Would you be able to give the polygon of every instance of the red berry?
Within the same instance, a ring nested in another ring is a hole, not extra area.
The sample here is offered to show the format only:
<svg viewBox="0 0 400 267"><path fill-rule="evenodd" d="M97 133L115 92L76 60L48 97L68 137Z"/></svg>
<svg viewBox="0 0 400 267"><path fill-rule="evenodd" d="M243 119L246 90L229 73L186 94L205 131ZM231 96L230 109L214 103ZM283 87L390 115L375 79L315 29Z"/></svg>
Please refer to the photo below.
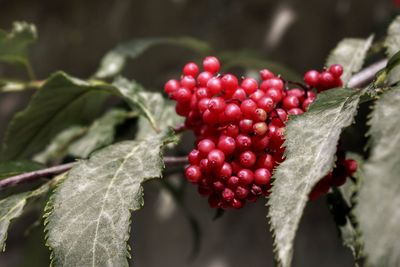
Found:
<svg viewBox="0 0 400 267"><path fill-rule="evenodd" d="M213 76L212 73L205 71L199 74L197 78L197 83L198 81L199 86L204 87L206 86L208 82L212 77Z"/></svg>
<svg viewBox="0 0 400 267"><path fill-rule="evenodd" d="M199 67L197 66L198 65L192 62L190 62L186 64L183 69L183 74L185 75L189 75L193 77L196 77L198 75L199 71Z"/></svg>
<svg viewBox="0 0 400 267"><path fill-rule="evenodd" d="M281 101L283 97L282 91L278 89L274 88L271 88L266 91L266 96L267 96L273 99L274 102L277 103Z"/></svg>
<svg viewBox="0 0 400 267"><path fill-rule="evenodd" d="M238 105L231 103L227 105L224 112L227 120L233 122L241 120L242 114L240 107Z"/></svg>
<svg viewBox="0 0 400 267"><path fill-rule="evenodd" d="M220 69L220 64L219 60L215 57L211 56L207 56L203 61L203 66L204 70L214 74L215 73L217 73Z"/></svg>
<svg viewBox="0 0 400 267"><path fill-rule="evenodd" d="M218 145L218 149L220 149L225 155L229 155L233 153L235 151L236 143L234 139L232 137L228 136L222 136L219 138Z"/></svg>
<svg viewBox="0 0 400 267"><path fill-rule="evenodd" d="M268 69L264 69L260 71L260 75L262 80L266 80L270 79L274 77L274 74L270 71Z"/></svg>
<svg viewBox="0 0 400 267"><path fill-rule="evenodd" d="M190 181L192 183L197 183L201 178L201 171L199 167L195 165L191 165L185 169L185 175L188 181Z"/></svg>
<svg viewBox="0 0 400 267"><path fill-rule="evenodd" d="M354 174L357 170L357 161L356 161L352 159L346 159L344 163L344 164L346 171L347 175L350 176Z"/></svg>
<svg viewBox="0 0 400 267"><path fill-rule="evenodd" d="M283 105L284 109L289 110L293 108L297 108L298 107L300 103L299 99L295 96L291 95L287 95L283 100Z"/></svg>
<svg viewBox="0 0 400 267"><path fill-rule="evenodd" d="M335 78L330 72L326 71L325 71L323 72L322 72L319 78L319 83L323 89L332 88L334 85L335 87Z"/></svg>
<svg viewBox="0 0 400 267"><path fill-rule="evenodd" d="M207 87L212 95L216 95L220 93L221 93L222 89L222 84L219 78L214 77L207 81Z"/></svg>
<svg viewBox="0 0 400 267"><path fill-rule="evenodd" d="M241 134L239 134L236 138L236 147L240 150L246 150L251 148L251 143L252 145L251 138L249 136Z"/></svg>
<svg viewBox="0 0 400 267"><path fill-rule="evenodd" d="M225 162L222 166L218 173L219 177L225 180L229 178L230 176L231 178L232 172L233 172L232 167L229 163Z"/></svg>
<svg viewBox="0 0 400 267"><path fill-rule="evenodd" d="M201 159L200 156L200 152L198 150L194 149L189 153L188 158L188 160L191 165L198 165Z"/></svg>
<svg viewBox="0 0 400 267"><path fill-rule="evenodd" d="M343 67L339 64L334 64L329 67L329 71L335 78L339 78L343 73Z"/></svg>
<svg viewBox="0 0 400 267"><path fill-rule="evenodd" d="M240 184L245 185L250 185L254 180L254 175L252 171L248 169L243 169L238 172L237 176L239 179Z"/></svg>
<svg viewBox="0 0 400 267"><path fill-rule="evenodd" d="M180 83L182 87L192 90L196 85L196 79L191 76L185 76L181 79Z"/></svg>
<svg viewBox="0 0 400 267"><path fill-rule="evenodd" d="M257 90L257 91L250 95L250 99L256 102L258 102L261 98L265 96L265 92L261 90Z"/></svg>
<svg viewBox="0 0 400 267"><path fill-rule="evenodd" d="M222 167L223 164L225 160L225 155L222 151L218 149L214 149L209 152L207 157L208 161L208 163L212 168L217 167Z"/></svg>
<svg viewBox="0 0 400 267"><path fill-rule="evenodd" d="M269 170L272 170L274 166L274 161L273 157L269 154L265 154L261 156L260 156L257 161L257 167L260 168L265 168Z"/></svg>
<svg viewBox="0 0 400 267"><path fill-rule="evenodd" d="M237 125L233 124L228 124L222 132L222 134L235 138L238 136L239 132L239 127Z"/></svg>
<svg viewBox="0 0 400 267"><path fill-rule="evenodd" d="M224 111L226 106L225 101L223 98L219 97L215 97L211 99L208 104L208 109L212 112L214 112L219 113Z"/></svg>
<svg viewBox="0 0 400 267"><path fill-rule="evenodd" d="M183 88L181 88L174 92L174 97L177 102L188 102L190 101L192 96L191 91L190 89L182 87Z"/></svg>
<svg viewBox="0 0 400 267"><path fill-rule="evenodd" d="M243 203L241 201L234 198L231 204L232 207L236 209L239 209L243 207Z"/></svg>
<svg viewBox="0 0 400 267"><path fill-rule="evenodd" d="M240 160L241 165L247 168L249 168L253 166L255 164L256 160L256 155L251 151L246 151L242 153L241 153L239 158Z"/></svg>
<svg viewBox="0 0 400 267"><path fill-rule="evenodd" d="M241 86L241 88L249 95L255 92L257 92L256 91L258 87L258 83L255 79L251 78L246 78L242 81Z"/></svg>
<svg viewBox="0 0 400 267"><path fill-rule="evenodd" d="M304 111L302 109L298 108L293 108L289 110L288 109L288 114L291 115L299 115L304 113Z"/></svg>
<svg viewBox="0 0 400 267"><path fill-rule="evenodd" d="M227 188L225 188L222 193L222 196L224 200L228 202L232 201L235 195L233 191L231 189Z"/></svg>
<svg viewBox="0 0 400 267"><path fill-rule="evenodd" d="M237 88L239 89L236 89L234 93L232 95L232 99L243 101L247 98L246 92L241 88Z"/></svg>
<svg viewBox="0 0 400 267"><path fill-rule="evenodd" d="M257 108L257 104L252 100L250 99L246 99L241 103L240 108L241 112L248 118L250 118L254 113Z"/></svg>
<svg viewBox="0 0 400 267"><path fill-rule="evenodd" d="M263 81L260 87L261 89L265 91L269 89L274 88L280 91L282 91L284 86L283 82L280 78L274 77L276 78L271 78L267 80Z"/></svg>
<svg viewBox="0 0 400 267"><path fill-rule="evenodd" d="M249 192L249 190L244 187L240 186L238 186L235 191L235 196L239 199L244 199L248 196Z"/></svg>
<svg viewBox="0 0 400 267"><path fill-rule="evenodd" d="M305 83L309 85L311 87L317 87L319 85L319 81L320 73L318 71L314 70L310 70L305 73L304 78Z"/></svg>
<svg viewBox="0 0 400 267"><path fill-rule="evenodd" d="M203 139L198 143L197 147L201 155L205 156L209 154L214 148L215 150L215 145L213 141L209 139Z"/></svg>
<svg viewBox="0 0 400 267"><path fill-rule="evenodd" d="M238 81L236 77L234 75L230 74L226 74L221 78L222 88L228 92L234 92L238 87Z"/></svg>
<svg viewBox="0 0 400 267"><path fill-rule="evenodd" d="M270 182L271 174L268 169L264 168L260 168L256 170L254 174L254 182L258 185L265 185L269 183Z"/></svg>
<svg viewBox="0 0 400 267"><path fill-rule="evenodd" d="M180 84L179 81L175 80L176 79L172 79L168 81L167 81L164 86L164 92L168 94L170 94L174 92L180 88Z"/></svg>
<svg viewBox="0 0 400 267"><path fill-rule="evenodd" d="M239 123L239 128L242 133L244 133L248 134L253 132L253 121L249 119L242 119Z"/></svg>
<svg viewBox="0 0 400 267"><path fill-rule="evenodd" d="M262 97L257 103L258 107L264 109L267 113L272 111L275 105L275 104L272 98L268 97Z"/></svg>
<svg viewBox="0 0 400 267"><path fill-rule="evenodd" d="M227 184L229 188L234 189L236 189L238 186L240 182L238 177L235 176L231 176L228 180Z"/></svg>

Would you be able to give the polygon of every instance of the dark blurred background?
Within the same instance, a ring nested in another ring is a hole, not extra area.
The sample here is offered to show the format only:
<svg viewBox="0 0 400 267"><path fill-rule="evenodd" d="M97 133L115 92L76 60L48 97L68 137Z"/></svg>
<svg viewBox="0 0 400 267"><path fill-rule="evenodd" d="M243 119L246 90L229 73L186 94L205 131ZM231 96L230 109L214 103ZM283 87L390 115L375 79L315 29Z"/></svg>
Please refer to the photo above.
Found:
<svg viewBox="0 0 400 267"><path fill-rule="evenodd" d="M384 33L389 22L400 11L392 0L310 0L306 1L218 0L148 0L144 1L124 0L109 1L79 0L60 1L44 0L0 0L0 28L9 30L13 21L22 20L36 24L39 32L39 40L31 52L34 69L39 79L45 79L52 71L61 70L81 78L88 78L96 69L102 56L118 43L134 38L190 36L205 40L218 51L239 50L251 50L257 52L265 59L277 61L291 68L300 74L311 68L321 68L329 51L344 37L366 37L375 32L378 40ZM145 208L133 214L133 224L131 241L133 266L155 267L159 266L176 267L186 266L201 267L212 267L273 266L272 243L267 224L266 211L263 201L249 205L244 210L227 212L220 219L213 221L215 211L209 208L206 200L201 198L193 187L188 186L184 206L191 211L200 224L201 241L197 257L190 259L193 240L190 226L181 209L156 181L145 185ZM353 266L351 252L342 246L324 198L309 204L305 212L296 240L293 266ZM192 53L169 47L156 47L146 52L137 59L129 63L123 74L137 80L149 88L160 91L164 81L176 75L185 62L193 57ZM30 226L35 220L31 213L15 221L9 235L6 252L0 255L0 266L46 266L49 255L41 239L43 228ZM23 108L29 99L30 93L2 93L0 97L0 138L13 113ZM0 65L0 77L24 77L24 73L5 65ZM190 148L190 137L180 149L182 153Z"/></svg>

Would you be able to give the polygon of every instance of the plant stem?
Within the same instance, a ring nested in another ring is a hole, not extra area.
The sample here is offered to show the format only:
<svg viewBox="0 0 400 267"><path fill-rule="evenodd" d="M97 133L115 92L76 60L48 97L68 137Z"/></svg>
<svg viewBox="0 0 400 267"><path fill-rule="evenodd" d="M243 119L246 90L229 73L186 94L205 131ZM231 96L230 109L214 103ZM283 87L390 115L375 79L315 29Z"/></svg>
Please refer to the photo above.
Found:
<svg viewBox="0 0 400 267"><path fill-rule="evenodd" d="M72 162L70 163L63 164L35 171L24 173L1 180L0 181L0 190L9 187L23 183L34 181L44 177L52 177L65 172L71 169L77 162ZM188 164L187 157L164 157L164 163L167 165Z"/></svg>
<svg viewBox="0 0 400 267"><path fill-rule="evenodd" d="M351 77L350 81L348 83L348 87L353 88L361 87L361 86L365 85L369 82L370 82L374 79L377 72L383 69L386 65L388 61L387 59L383 59L381 60L376 62L370 65Z"/></svg>

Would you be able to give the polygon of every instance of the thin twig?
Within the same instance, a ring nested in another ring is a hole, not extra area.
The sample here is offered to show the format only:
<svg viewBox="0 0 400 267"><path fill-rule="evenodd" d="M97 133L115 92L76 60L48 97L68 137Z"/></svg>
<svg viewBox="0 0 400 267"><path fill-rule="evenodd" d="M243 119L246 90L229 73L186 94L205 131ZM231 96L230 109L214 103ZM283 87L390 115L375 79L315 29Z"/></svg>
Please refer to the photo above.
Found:
<svg viewBox="0 0 400 267"><path fill-rule="evenodd" d="M1 180L0 181L0 189L1 189L19 184L36 180L43 177L48 177L57 175L67 171L72 168L75 164L75 162L71 162L73 163L69 163L55 166L35 171L29 172L14 176Z"/></svg>
<svg viewBox="0 0 400 267"><path fill-rule="evenodd" d="M24 173L4 179L0 181L0 190L9 187L23 183L34 181L44 177L52 177L67 171L71 169L77 162L73 162L59 165L35 171ZM164 157L164 163L167 165L187 164L188 162L187 157Z"/></svg>
<svg viewBox="0 0 400 267"><path fill-rule="evenodd" d="M386 65L388 60L387 59L383 59L379 61L375 63L374 63L360 71L360 72L351 77L350 81L348 83L348 87L353 88L361 87L362 86L370 82L374 79L377 72L383 69Z"/></svg>

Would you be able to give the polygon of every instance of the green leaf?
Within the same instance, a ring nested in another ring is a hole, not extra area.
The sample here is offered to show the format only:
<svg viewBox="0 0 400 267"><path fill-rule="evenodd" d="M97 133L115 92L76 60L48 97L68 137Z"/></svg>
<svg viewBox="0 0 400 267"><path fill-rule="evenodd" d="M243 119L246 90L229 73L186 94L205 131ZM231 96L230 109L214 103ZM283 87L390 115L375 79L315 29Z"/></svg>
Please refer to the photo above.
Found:
<svg viewBox="0 0 400 267"><path fill-rule="evenodd" d="M387 53L389 57L391 57L400 50L400 16L397 16L390 26L389 25L387 36L385 41L385 45L387 49Z"/></svg>
<svg viewBox="0 0 400 267"><path fill-rule="evenodd" d="M183 123L183 118L177 115L175 111L175 104L170 101L166 100L160 93L144 92L139 92L140 96L149 108L149 112L154 116L155 123L159 129L164 130L168 129L170 127L174 127L182 123ZM141 117L138 123L138 131L136 135L136 139L142 139L146 137L151 133L155 134L156 133L154 129L147 120Z"/></svg>
<svg viewBox="0 0 400 267"><path fill-rule="evenodd" d="M161 149L167 142L174 141L173 135L162 133L140 141L127 141L111 145L93 154L89 160L81 161L69 172L68 177L58 188L47 205L48 216L46 220L47 242L52 251L52 260L55 266L128 266L129 250L126 243L129 239L130 219L131 211L140 209L143 204L142 183L150 179L160 177L163 166L161 154Z"/></svg>
<svg viewBox="0 0 400 267"><path fill-rule="evenodd" d="M73 78L62 72L58 72L50 77L42 87L36 93L33 97L29 105L26 109L14 116L7 130L1 154L2 160L14 160L28 157L44 148L48 142L54 138L60 131L72 125L84 125L91 121L97 114L104 101L106 95L103 91L105 85L97 85L77 79Z"/></svg>
<svg viewBox="0 0 400 267"><path fill-rule="evenodd" d="M398 239L400 232L400 193L400 158L399 154L400 146L400 120L398 115L400 111L400 86L385 93L376 103L369 122L370 126L369 132L371 145L371 151L369 159L365 163L363 169L364 177L362 185L359 192L358 203L355 212L358 218L360 228L363 234L365 246L365 251L367 255L367 261L370 266L385 266L390 267L400 266L400 256L398 248Z"/></svg>
<svg viewBox="0 0 400 267"><path fill-rule="evenodd" d="M68 153L68 149L72 143L83 135L88 130L84 127L80 126L72 126L62 131L58 134L55 137L48 146L47 146L45 150L34 156L34 160L41 163L45 164L53 160L61 159Z"/></svg>
<svg viewBox="0 0 400 267"><path fill-rule="evenodd" d="M54 178L33 191L23 192L24 193L15 194L0 200L0 249L4 251L5 249L5 242L7 238L7 232L9 227L12 220L18 217L22 214L27 203L31 198L37 197L49 191L53 186L59 182L64 179L65 175L63 174Z"/></svg>
<svg viewBox="0 0 400 267"><path fill-rule="evenodd" d="M68 150L70 155L81 158L87 158L92 152L108 145L113 142L116 128L118 125L125 121L129 114L125 110L117 109L113 109L108 112L100 118L94 121L94 122L89 128L86 134L82 137L72 143Z"/></svg>
<svg viewBox="0 0 400 267"><path fill-rule="evenodd" d="M31 44L35 42L37 38L37 34L35 26L31 24L24 22L14 22L10 33L7 33L1 30L0 31L0 61L8 63L17 64L21 64L25 66L28 64L28 49Z"/></svg>
<svg viewBox="0 0 400 267"><path fill-rule="evenodd" d="M219 55L220 58L223 63L222 65L225 70L235 67L242 67L250 69L254 69L258 70L266 68L270 70L276 74L280 74L287 79L293 81L298 81L302 79L295 71L286 66L274 61L268 60L263 59L262 56L250 51L231 51L229 52L225 52Z"/></svg>
<svg viewBox="0 0 400 267"><path fill-rule="evenodd" d="M146 98L144 98L142 93L143 91L143 87L135 81L130 81L122 77L118 77L113 83L114 88L114 92L124 98L127 103L131 106L133 110L139 109L148 120L156 132L160 132L160 128L158 126L154 117L155 115L151 111L151 103L148 103Z"/></svg>
<svg viewBox="0 0 400 267"><path fill-rule="evenodd" d="M319 94L317 99L311 106L308 112L298 116L291 117L286 127L285 134L286 160L274 170L272 192L268 203L271 228L273 235L277 262L284 267L290 266L293 252L293 244L296 232L304 209L308 200L308 196L315 184L332 169L334 163L337 144L342 130L351 124L356 113L360 97L364 91L345 89L332 89Z"/></svg>
<svg viewBox="0 0 400 267"><path fill-rule="evenodd" d="M134 59L138 57L150 48L157 45L173 45L185 48L204 55L213 49L206 43L202 41L193 38L187 37L181 37L179 38L151 38L137 39L123 43L119 45L105 55L102 60L99 68L94 76L98 78L105 78L112 77L120 73L124 67L127 59Z"/></svg>
<svg viewBox="0 0 400 267"><path fill-rule="evenodd" d="M343 66L344 70L343 74L341 78L345 84L351 79L352 74L360 70L363 65L368 51L371 46L373 40L373 36L366 39L352 38L347 38L342 40L333 50L329 56L325 65L329 66L333 64L340 64Z"/></svg>
<svg viewBox="0 0 400 267"><path fill-rule="evenodd" d="M0 163L0 179L9 177L20 174L21 173L32 171L39 169L43 167L41 164L34 162L23 160L21 161L16 161L6 162Z"/></svg>

